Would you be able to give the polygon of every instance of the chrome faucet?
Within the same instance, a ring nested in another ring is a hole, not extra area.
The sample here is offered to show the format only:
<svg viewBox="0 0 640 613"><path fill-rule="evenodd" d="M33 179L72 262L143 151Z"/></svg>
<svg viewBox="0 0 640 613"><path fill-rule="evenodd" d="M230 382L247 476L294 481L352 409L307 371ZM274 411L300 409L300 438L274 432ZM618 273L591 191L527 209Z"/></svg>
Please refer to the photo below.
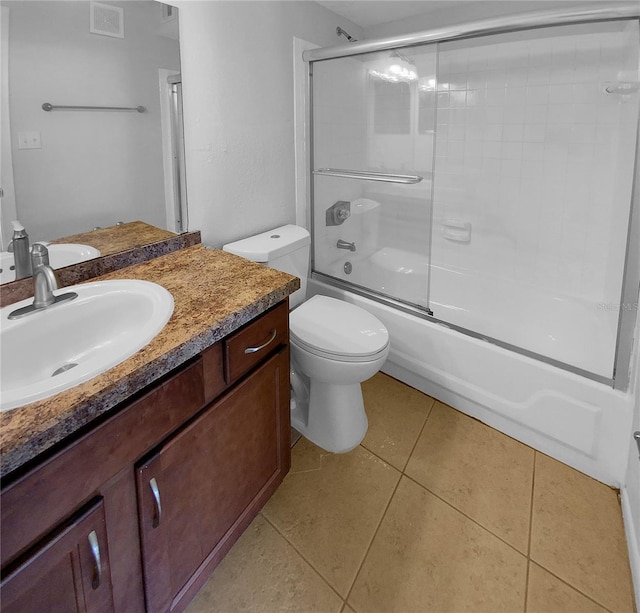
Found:
<svg viewBox="0 0 640 613"><path fill-rule="evenodd" d="M44 309L52 305L60 302L72 300L78 296L75 292L69 292L56 296L52 292L58 288L58 281L55 273L49 262L49 256L47 246L37 243L33 245L31 252L31 262L33 271L34 293L34 299L33 303L24 307L17 309L9 314L8 319L16 319Z"/></svg>
<svg viewBox="0 0 640 613"><path fill-rule="evenodd" d="M349 251L355 252L356 250L355 242L350 242L339 239L336 244L337 248L342 249L351 250Z"/></svg>
<svg viewBox="0 0 640 613"><path fill-rule="evenodd" d="M58 289L58 281L54 272L49 264L43 264L33 269L34 291L34 296L33 307L36 309L41 309L51 305L56 301L52 290Z"/></svg>

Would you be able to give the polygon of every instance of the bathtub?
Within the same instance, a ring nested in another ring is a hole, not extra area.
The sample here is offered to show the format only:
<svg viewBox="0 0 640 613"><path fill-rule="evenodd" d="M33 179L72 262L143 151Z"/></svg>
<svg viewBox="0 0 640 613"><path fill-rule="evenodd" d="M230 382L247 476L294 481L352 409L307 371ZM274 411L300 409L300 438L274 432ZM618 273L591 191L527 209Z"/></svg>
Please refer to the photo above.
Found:
<svg viewBox="0 0 640 613"><path fill-rule="evenodd" d="M328 284L319 275L312 275L308 283L308 295L322 294L339 298L362 307L377 316L389 330L391 341L390 355L382 371L539 450L609 485L619 487L624 480L629 451L628 434L631 430L633 409L632 397L607 385L470 335L378 302L351 291ZM575 308L566 313L564 323L556 334L565 334L567 343L577 342L570 328L571 318L577 317ZM374 260L372 278L388 285L396 281L386 276ZM432 266L432 283L443 283L444 271ZM526 326L526 318L521 321L522 333L536 339L540 335ZM434 312L447 310L447 304L431 303ZM460 317L477 317L474 313L466 314L462 309ZM505 325L504 318L494 318L499 326ZM581 316L587 317L591 312L587 309ZM410 270L421 271L417 264ZM406 276L396 282L406 283Z"/></svg>
<svg viewBox="0 0 640 613"><path fill-rule="evenodd" d="M568 296L538 292L528 284L489 275L475 275L432 264L425 255L396 247L385 247L358 261L354 261L352 275L346 275L340 265L335 267L333 275L345 281L355 281L366 287L419 306L426 307L426 286L430 286L430 306L436 319L483 336L568 365L603 379L612 379L616 345L618 314L617 310L604 308L604 304Z"/></svg>

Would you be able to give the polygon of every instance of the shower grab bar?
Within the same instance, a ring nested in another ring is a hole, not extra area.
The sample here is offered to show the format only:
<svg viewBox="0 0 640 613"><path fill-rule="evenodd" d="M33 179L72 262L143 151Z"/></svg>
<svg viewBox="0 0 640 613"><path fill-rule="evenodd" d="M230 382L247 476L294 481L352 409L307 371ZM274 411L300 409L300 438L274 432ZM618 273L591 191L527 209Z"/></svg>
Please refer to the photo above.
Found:
<svg viewBox="0 0 640 613"><path fill-rule="evenodd" d="M543 10L502 17L497 17L432 29L419 32L378 39L368 39L342 45L310 49L303 52L303 60L310 62L418 45L492 34L499 34L540 27L584 23L595 21L630 19L638 18L640 14L637 1L631 2L613 2L599 3L606 6L583 6L560 9Z"/></svg>
<svg viewBox="0 0 640 613"><path fill-rule="evenodd" d="M146 107L142 106L132 107L99 106L79 106L57 105L53 105L50 103L46 102L42 104L42 109L46 112L59 109L84 110L92 110L109 111L113 110L122 111L136 111L140 113L143 113L147 111Z"/></svg>
<svg viewBox="0 0 640 613"><path fill-rule="evenodd" d="M413 175L390 174L368 171L351 170L330 168L321 168L313 171L314 174L347 178L406 184L416 184L423 180L423 176Z"/></svg>

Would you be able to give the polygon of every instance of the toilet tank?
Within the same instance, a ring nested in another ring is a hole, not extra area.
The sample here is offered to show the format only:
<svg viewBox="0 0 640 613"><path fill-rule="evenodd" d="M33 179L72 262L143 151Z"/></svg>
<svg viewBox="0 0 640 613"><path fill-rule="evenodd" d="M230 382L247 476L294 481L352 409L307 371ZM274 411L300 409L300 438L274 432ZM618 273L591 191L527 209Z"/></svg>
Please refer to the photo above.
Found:
<svg viewBox="0 0 640 613"><path fill-rule="evenodd" d="M224 245L222 250L238 255L255 262L259 262L278 270L300 277L301 287L289 297L291 309L305 300L307 280L309 272L310 236L308 230L295 225L289 224L237 241Z"/></svg>

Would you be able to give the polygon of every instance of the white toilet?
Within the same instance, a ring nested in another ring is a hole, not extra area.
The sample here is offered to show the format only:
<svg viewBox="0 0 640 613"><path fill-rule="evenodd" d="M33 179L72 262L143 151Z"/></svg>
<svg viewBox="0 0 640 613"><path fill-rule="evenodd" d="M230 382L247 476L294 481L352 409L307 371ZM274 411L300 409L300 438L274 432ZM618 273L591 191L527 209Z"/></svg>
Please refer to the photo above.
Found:
<svg viewBox="0 0 640 613"><path fill-rule="evenodd" d="M374 375L383 366L389 351L389 334L384 325L374 316L362 308L340 300L318 295L305 301L310 249L310 236L306 229L293 225L287 225L223 246L224 250L297 276L301 279L301 288L290 296L291 384L292 388L291 417L292 426L312 442L328 451L340 453L350 451L360 443L366 434L368 423L364 408L360 383Z"/></svg>

